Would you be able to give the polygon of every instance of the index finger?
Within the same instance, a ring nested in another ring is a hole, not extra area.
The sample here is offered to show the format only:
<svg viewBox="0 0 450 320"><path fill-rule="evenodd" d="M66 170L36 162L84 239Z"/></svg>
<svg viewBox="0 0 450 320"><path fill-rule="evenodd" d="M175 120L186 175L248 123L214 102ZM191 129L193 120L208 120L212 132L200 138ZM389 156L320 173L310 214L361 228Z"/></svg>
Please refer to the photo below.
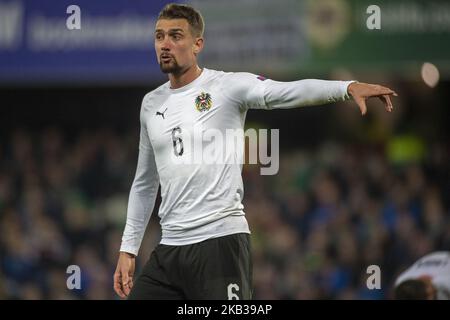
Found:
<svg viewBox="0 0 450 320"><path fill-rule="evenodd" d="M381 86L379 86L379 90L378 91L380 95L391 95L398 96L396 92L389 88Z"/></svg>

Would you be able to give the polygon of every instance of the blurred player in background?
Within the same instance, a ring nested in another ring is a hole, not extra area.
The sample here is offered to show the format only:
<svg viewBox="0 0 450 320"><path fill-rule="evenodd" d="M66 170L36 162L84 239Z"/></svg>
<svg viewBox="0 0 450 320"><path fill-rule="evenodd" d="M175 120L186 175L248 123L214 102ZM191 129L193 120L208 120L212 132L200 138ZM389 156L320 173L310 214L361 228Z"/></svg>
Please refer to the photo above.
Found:
<svg viewBox="0 0 450 320"><path fill-rule="evenodd" d="M127 218L114 279L114 289L120 297L134 299L252 299L252 263L249 236L250 232L243 209L242 161L231 164L198 164L182 165L174 163L172 157L187 157L192 153L185 138L188 133L191 137L195 126L199 125L206 130L212 129L224 132L228 129L243 130L246 113L249 109L269 109L290 108L322 104L353 99L359 107L362 114L366 113L365 99L372 97L380 97L389 113L393 107L389 97L396 92L383 86L347 81L304 80L289 82L277 82L249 73L230 73L198 67L197 57L203 48L204 21L199 12L187 5L169 4L160 12L155 29L155 50L162 72L168 74L169 81L145 96L142 103L140 117L141 128L137 169L129 198ZM147 224L153 209L159 185L161 189L162 202L159 211L162 230L162 239L151 255L140 276L134 281L135 262ZM238 158L239 150L234 150L226 156Z"/></svg>
<svg viewBox="0 0 450 320"><path fill-rule="evenodd" d="M401 274L400 274L395 283L394 295L396 299L409 300L450 300L450 252L445 252L441 251L428 254L417 261L414 264Z"/></svg>

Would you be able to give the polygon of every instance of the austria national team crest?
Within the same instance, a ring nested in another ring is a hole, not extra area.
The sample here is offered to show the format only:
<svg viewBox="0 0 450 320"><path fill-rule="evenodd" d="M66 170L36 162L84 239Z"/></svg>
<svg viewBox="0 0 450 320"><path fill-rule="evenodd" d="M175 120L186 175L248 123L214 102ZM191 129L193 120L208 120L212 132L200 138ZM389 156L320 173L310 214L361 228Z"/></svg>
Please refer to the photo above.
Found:
<svg viewBox="0 0 450 320"><path fill-rule="evenodd" d="M195 102L196 107L199 112L201 112L208 111L212 106L212 99L210 94L208 93L201 92L201 94L196 97Z"/></svg>

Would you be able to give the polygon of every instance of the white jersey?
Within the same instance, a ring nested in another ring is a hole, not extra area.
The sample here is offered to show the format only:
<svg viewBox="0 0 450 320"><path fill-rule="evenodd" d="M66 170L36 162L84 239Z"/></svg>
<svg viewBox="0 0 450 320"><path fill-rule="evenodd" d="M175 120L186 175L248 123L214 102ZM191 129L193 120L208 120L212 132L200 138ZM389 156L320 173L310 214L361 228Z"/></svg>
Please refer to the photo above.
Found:
<svg viewBox="0 0 450 320"><path fill-rule="evenodd" d="M433 284L437 291L437 299L442 300L450 300L450 252L440 251L442 252L437 252L431 253L421 258L399 276L395 283L395 287L407 280L417 279L422 276L430 276Z"/></svg>
<svg viewBox="0 0 450 320"><path fill-rule="evenodd" d="M159 211L162 234L161 243L169 245L184 245L200 242L208 239L236 233L250 233L242 203L244 193L241 175L242 167L240 163L207 164L201 163L182 164L174 162L174 158L191 157L194 149L182 139L186 136L195 137L194 128L200 127L204 130L213 129L224 132L228 129L243 129L247 109L265 109L288 108L342 101L349 98L347 88L351 81L331 81L310 79L291 82L279 82L266 79L250 73L228 73L204 68L200 76L187 85L177 89L171 89L169 81L146 95L143 100L140 115L141 126L138 161L135 178L130 191L126 224L122 240L121 251L137 254L154 205L159 185L161 185L162 202ZM242 154L241 150L233 150L225 156L239 158Z"/></svg>

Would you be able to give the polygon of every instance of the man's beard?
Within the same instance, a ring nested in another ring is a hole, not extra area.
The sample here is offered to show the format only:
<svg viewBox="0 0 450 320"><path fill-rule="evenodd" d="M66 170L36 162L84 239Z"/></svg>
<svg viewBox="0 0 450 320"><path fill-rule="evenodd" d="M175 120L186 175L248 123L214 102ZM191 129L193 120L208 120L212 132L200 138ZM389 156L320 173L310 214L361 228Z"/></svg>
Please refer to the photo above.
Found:
<svg viewBox="0 0 450 320"><path fill-rule="evenodd" d="M168 74L168 73L177 74L182 72L182 69L174 58L172 56L172 61L169 63L162 63L164 62L160 61L160 68L163 73Z"/></svg>

